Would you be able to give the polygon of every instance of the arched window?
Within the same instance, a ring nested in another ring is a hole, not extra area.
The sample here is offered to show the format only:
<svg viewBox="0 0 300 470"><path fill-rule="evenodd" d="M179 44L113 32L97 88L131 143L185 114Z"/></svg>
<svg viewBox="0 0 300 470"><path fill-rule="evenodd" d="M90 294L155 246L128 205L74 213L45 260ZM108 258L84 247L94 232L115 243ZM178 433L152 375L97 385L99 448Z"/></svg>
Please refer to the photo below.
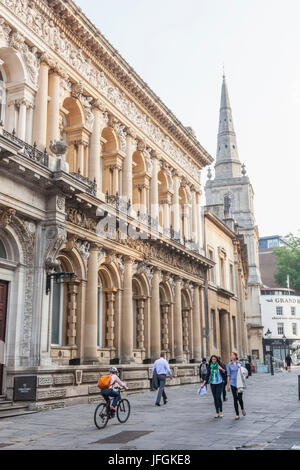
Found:
<svg viewBox="0 0 300 470"><path fill-rule="evenodd" d="M5 116L5 112L6 98L6 94L5 83L3 75L1 69L0 70L0 122L1 120L4 124Z"/></svg>
<svg viewBox="0 0 300 470"><path fill-rule="evenodd" d="M0 239L0 258L5 259L7 259L7 255L5 247L2 241Z"/></svg>

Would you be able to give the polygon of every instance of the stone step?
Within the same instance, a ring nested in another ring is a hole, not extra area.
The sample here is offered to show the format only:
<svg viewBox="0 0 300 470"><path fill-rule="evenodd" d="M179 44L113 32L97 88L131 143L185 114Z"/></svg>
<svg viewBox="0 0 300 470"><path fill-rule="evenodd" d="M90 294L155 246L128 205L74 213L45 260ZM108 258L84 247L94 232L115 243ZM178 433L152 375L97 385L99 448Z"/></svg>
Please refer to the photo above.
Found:
<svg viewBox="0 0 300 470"><path fill-rule="evenodd" d="M26 410L28 411L22 410L17 410L13 409L16 407L12 407L11 406L10 411L0 411L0 420L6 418L7 418L26 415L30 414L37 413L37 411L32 411Z"/></svg>
<svg viewBox="0 0 300 470"><path fill-rule="evenodd" d="M28 405L12 405L11 402L6 405L8 406L1 406L0 409L0 417L3 412L5 412L4 413L8 411L15 410L15 411L26 410L24 411L28 410Z"/></svg>
<svg viewBox="0 0 300 470"><path fill-rule="evenodd" d="M0 400L0 411L3 407L10 406L14 403L12 401L6 400Z"/></svg>
<svg viewBox="0 0 300 470"><path fill-rule="evenodd" d="M5 400L6 399L6 395L0 395L0 402Z"/></svg>

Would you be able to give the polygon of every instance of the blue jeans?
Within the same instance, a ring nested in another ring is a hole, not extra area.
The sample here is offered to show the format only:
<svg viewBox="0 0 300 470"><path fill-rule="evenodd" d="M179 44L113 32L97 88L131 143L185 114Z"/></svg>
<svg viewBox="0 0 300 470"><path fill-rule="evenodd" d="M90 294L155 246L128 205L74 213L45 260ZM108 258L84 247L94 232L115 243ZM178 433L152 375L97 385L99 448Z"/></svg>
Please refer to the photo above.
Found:
<svg viewBox="0 0 300 470"><path fill-rule="evenodd" d="M113 407L116 407L117 403L118 402L120 398L120 394L114 390L112 389L108 389L110 390L102 390L101 393L101 395L106 399L104 400L108 401L108 397L114 397L112 404Z"/></svg>
<svg viewBox="0 0 300 470"><path fill-rule="evenodd" d="M217 413L222 412L222 399L221 399L223 388L223 382L219 384L211 384L211 388L214 399L215 406L216 410Z"/></svg>
<svg viewBox="0 0 300 470"><path fill-rule="evenodd" d="M158 379L159 389L157 397L156 402L160 404L161 398L162 396L165 403L167 399L167 398L166 394L164 390L165 385L166 381L166 374L159 374L157 375Z"/></svg>

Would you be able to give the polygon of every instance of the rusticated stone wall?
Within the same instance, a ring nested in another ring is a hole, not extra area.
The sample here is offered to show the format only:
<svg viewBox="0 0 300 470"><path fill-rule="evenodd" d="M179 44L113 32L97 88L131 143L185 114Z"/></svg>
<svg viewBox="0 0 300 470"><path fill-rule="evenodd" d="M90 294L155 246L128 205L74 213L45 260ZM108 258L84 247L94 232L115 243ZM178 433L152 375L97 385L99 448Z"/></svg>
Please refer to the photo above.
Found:
<svg viewBox="0 0 300 470"><path fill-rule="evenodd" d="M96 366L68 366L59 368L61 370L43 370L33 369L28 371L27 375L36 375L37 377L37 386L36 401L28 403L30 408L40 411L61 408L78 404L90 404L102 401L97 384L100 376L108 373L107 368ZM125 382L129 389L124 395L148 391L150 388L150 380L152 377L152 366L143 365L139 366L120 365L118 367L121 373L121 379ZM199 382L199 364L188 364L170 366L173 376L173 380L167 379L167 386L177 386L183 384L193 384ZM7 383L7 395L8 399L13 399L13 391L14 377L26 375L21 371L11 371L8 376Z"/></svg>

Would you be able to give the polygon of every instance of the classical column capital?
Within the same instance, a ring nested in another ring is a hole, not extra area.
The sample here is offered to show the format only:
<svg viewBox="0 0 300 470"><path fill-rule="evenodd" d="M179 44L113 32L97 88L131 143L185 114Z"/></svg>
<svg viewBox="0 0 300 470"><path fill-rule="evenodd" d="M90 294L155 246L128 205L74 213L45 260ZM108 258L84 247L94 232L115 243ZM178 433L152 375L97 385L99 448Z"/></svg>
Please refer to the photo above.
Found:
<svg viewBox="0 0 300 470"><path fill-rule="evenodd" d="M146 149L146 141L144 140L138 140L137 146L137 150L141 152L144 152Z"/></svg>
<svg viewBox="0 0 300 470"><path fill-rule="evenodd" d="M135 258L131 256L127 255L125 255L123 256L124 262L127 265L133 265L134 261L135 263Z"/></svg>
<svg viewBox="0 0 300 470"><path fill-rule="evenodd" d="M127 127L126 130L127 138L134 139L136 139L136 134L135 130L131 127Z"/></svg>
<svg viewBox="0 0 300 470"><path fill-rule="evenodd" d="M40 60L41 64L47 65L50 68L54 68L56 64L56 63L53 57L46 52L44 52L41 57Z"/></svg>
<svg viewBox="0 0 300 470"><path fill-rule="evenodd" d="M84 90L84 87L82 82L77 82L79 83L74 83L72 87L71 96L76 99L79 99L82 94Z"/></svg>
<svg viewBox="0 0 300 470"><path fill-rule="evenodd" d="M92 109L95 109L101 111L103 114L106 110L106 106L104 102L99 98L96 98L92 103Z"/></svg>

